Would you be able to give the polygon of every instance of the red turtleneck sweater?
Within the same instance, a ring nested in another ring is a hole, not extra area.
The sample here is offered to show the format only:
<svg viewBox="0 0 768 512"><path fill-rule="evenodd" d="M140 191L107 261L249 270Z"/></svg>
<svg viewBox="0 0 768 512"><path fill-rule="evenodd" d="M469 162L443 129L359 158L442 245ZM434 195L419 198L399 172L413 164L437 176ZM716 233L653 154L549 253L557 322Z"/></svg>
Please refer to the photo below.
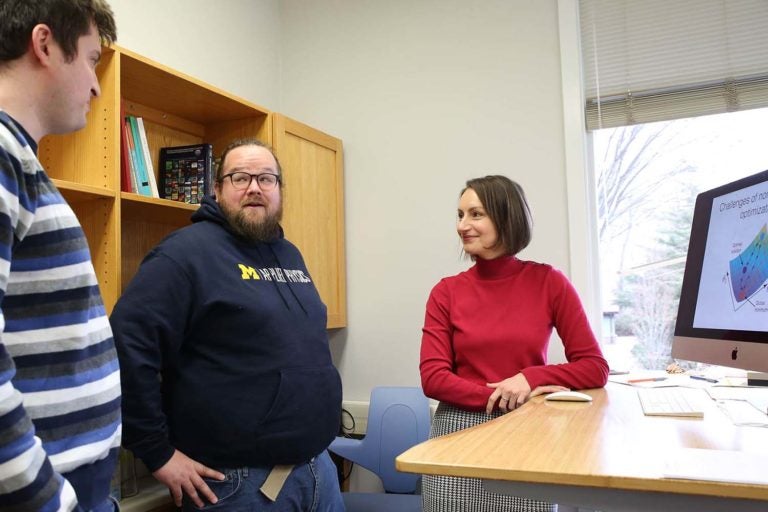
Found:
<svg viewBox="0 0 768 512"><path fill-rule="evenodd" d="M514 257L502 257L492 260L477 259L474 266L458 275L442 279L433 289L427 303L421 349L420 368L423 388L427 396L468 410L483 411L493 390L485 384L500 381L522 372L533 390L540 385L554 384L576 389L603 387L607 381L608 365L590 327L575 289L562 273L548 265L520 260ZM568 363L548 365L546 361L547 349L553 326L563 341Z"/></svg>

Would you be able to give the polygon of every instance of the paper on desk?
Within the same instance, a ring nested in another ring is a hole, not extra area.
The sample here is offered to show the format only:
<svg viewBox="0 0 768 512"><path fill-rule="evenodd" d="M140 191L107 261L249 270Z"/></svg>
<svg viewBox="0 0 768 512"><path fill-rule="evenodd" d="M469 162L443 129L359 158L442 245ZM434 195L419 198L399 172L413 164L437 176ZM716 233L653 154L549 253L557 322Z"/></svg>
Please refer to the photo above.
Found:
<svg viewBox="0 0 768 512"><path fill-rule="evenodd" d="M669 458L666 462L663 477L693 480L701 480L768 485L768 473L765 469L768 465L768 454L763 454L726 450L713 450L693 448L683 448L669 453Z"/></svg>
<svg viewBox="0 0 768 512"><path fill-rule="evenodd" d="M738 387L714 386L706 389L707 391L714 400L745 400L750 401L756 404L764 403L768 403L768 388L756 387Z"/></svg>
<svg viewBox="0 0 768 512"><path fill-rule="evenodd" d="M724 376L719 379L718 387L719 386L743 387L747 387L747 378L738 376Z"/></svg>
<svg viewBox="0 0 768 512"><path fill-rule="evenodd" d="M608 381L638 387L658 388L661 387L683 387L709 390L714 387L727 386L738 386L737 382L746 382L745 378L740 380L727 377L722 377L715 383L704 380L691 378L691 375L687 373L681 374L669 374L664 371L642 371L619 375L609 375ZM764 391L768 391L767 387Z"/></svg>
<svg viewBox="0 0 768 512"><path fill-rule="evenodd" d="M748 387L721 387L717 386L706 389L713 400L740 400L748 402L762 413L768 416L768 388Z"/></svg>
<svg viewBox="0 0 768 512"><path fill-rule="evenodd" d="M678 374L670 374L662 371L660 372L639 372L621 375L609 375L608 381L637 387L651 388L680 386L693 387L704 387L701 381L696 381L688 382L690 379L686 376ZM704 381L704 385L709 384ZM652 379L661 379L659 380L650 380Z"/></svg>
<svg viewBox="0 0 768 512"><path fill-rule="evenodd" d="M751 403L744 400L719 400L717 403L719 408L729 417L734 425L739 426L768 427L768 414L763 413Z"/></svg>

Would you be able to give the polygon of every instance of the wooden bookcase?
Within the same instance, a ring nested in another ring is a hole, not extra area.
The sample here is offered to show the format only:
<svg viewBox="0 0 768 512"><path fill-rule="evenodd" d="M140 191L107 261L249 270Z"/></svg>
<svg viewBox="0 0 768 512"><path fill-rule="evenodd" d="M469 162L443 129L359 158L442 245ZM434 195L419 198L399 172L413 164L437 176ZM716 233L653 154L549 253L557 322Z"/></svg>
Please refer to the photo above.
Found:
<svg viewBox="0 0 768 512"><path fill-rule="evenodd" d="M102 96L93 100L86 128L73 134L45 137L40 145L39 156L44 167L75 211L85 231L107 311L111 311L120 294L135 273L145 254L169 233L188 224L190 216L197 207L162 199L150 198L120 191L120 108L127 114L143 117L155 171L160 147L207 142L213 144L215 156L234 138L254 137L273 145L285 172L284 223L287 238L301 249L309 270L328 309L328 328L346 327L346 294L343 201L343 160L340 140L117 46L105 49L98 70Z"/></svg>
<svg viewBox="0 0 768 512"><path fill-rule="evenodd" d="M346 323L346 299L344 221L343 168L342 144L340 140L279 114L273 114L273 146L283 168L285 183L283 192L284 204L284 220L282 224L287 238L298 246L319 291L328 309L328 328L344 327Z"/></svg>

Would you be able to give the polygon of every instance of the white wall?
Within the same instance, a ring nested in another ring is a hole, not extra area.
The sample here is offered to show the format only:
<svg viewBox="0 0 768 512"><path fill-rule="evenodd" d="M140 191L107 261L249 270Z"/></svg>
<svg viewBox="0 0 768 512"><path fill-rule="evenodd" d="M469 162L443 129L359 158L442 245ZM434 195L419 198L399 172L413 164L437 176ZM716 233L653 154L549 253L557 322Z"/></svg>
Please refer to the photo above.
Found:
<svg viewBox="0 0 768 512"><path fill-rule="evenodd" d="M343 139L345 152L346 234L349 327L332 333L333 354L343 377L345 400L367 400L371 387L381 384L418 385L418 356L425 301L432 286L442 277L456 273L469 265L462 260L454 223L458 193L467 179L489 173L503 173L520 182L528 194L535 221L533 242L522 257L548 262L570 274L569 232L563 128L564 124L557 0L221 0L110 0L118 20L119 44L271 109L279 111Z"/></svg>
<svg viewBox="0 0 768 512"><path fill-rule="evenodd" d="M272 110L276 109L279 99L279 51L280 39L279 0L108 0L115 14L118 31L117 44L180 71Z"/></svg>
<svg viewBox="0 0 768 512"><path fill-rule="evenodd" d="M418 357L425 302L432 286L443 276L453 274L469 265L460 260L455 218L458 193L466 179L489 173L504 173L521 183L529 196L535 221L534 240L524 257L546 261L568 272L569 258L557 5L555 0L389 0L341 0L314 2L283 0L282 5L282 112L343 138L345 150L349 327L332 335L332 345L344 381L345 399L366 400L371 387L378 384L419 384Z"/></svg>

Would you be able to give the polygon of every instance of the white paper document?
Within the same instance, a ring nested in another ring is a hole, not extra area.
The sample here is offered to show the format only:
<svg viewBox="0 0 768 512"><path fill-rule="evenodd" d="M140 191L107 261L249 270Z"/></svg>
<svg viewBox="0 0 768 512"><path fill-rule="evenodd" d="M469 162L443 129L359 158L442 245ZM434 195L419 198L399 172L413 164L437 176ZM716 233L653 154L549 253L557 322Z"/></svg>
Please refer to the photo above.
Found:
<svg viewBox="0 0 768 512"><path fill-rule="evenodd" d="M768 387L722 387L717 386L706 389L707 391L714 400L738 400L747 401L766 416L765 420L768 420Z"/></svg>
<svg viewBox="0 0 768 512"><path fill-rule="evenodd" d="M663 477L685 479L768 485L768 453L764 454L725 450L713 450L693 448L684 448L670 453L664 471Z"/></svg>
<svg viewBox="0 0 768 512"><path fill-rule="evenodd" d="M750 402L743 400L721 400L717 402L719 408L730 418L735 426L743 426L768 427L768 414L764 414L754 405Z"/></svg>

